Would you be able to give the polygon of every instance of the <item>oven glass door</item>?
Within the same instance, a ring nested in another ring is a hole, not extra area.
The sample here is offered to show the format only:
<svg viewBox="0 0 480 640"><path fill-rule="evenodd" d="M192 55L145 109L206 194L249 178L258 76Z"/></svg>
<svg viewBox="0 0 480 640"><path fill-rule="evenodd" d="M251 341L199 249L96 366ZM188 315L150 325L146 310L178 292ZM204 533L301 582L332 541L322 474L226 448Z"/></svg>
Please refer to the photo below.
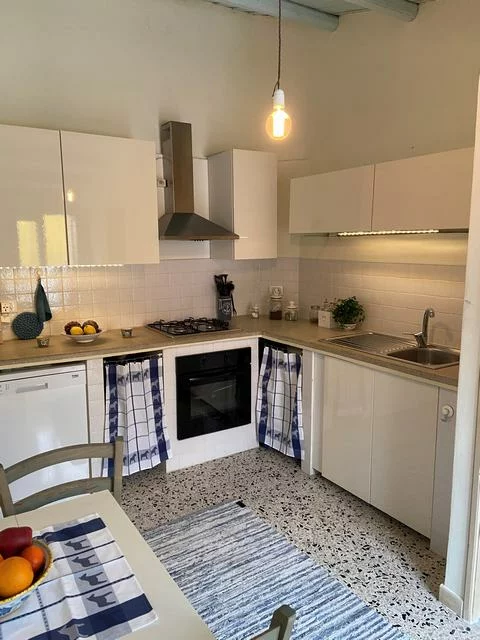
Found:
<svg viewBox="0 0 480 640"><path fill-rule="evenodd" d="M197 372L178 376L177 381L177 438L180 440L251 423L251 401L250 366L247 371L236 369Z"/></svg>

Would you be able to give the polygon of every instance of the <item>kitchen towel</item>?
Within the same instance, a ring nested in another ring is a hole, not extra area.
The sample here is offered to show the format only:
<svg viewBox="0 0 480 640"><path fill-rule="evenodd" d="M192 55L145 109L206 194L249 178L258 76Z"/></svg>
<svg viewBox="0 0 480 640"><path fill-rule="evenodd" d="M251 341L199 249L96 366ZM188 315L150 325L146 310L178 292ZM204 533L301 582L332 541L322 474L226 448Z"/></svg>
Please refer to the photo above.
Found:
<svg viewBox="0 0 480 640"><path fill-rule="evenodd" d="M265 345L263 353L257 392L257 406L256 410L259 442L277 450L290 457L304 459L303 438L302 407L302 383L301 356L297 353L286 351Z"/></svg>
<svg viewBox="0 0 480 640"><path fill-rule="evenodd" d="M76 640L80 638L94 640L114 640L131 633L155 621L157 616L125 558L102 519L96 513L83 518L44 529L34 535L49 545L53 555L53 567L45 580L17 611L5 620L0 620L0 640Z"/></svg>
<svg viewBox="0 0 480 640"><path fill-rule="evenodd" d="M34 298L35 311L40 321L43 322L51 320L52 315L48 300L40 278L38 280Z"/></svg>
<svg viewBox="0 0 480 640"><path fill-rule="evenodd" d="M141 470L152 468L171 457L171 448L166 426L164 422L163 361L162 356L153 356L142 360L122 363L110 362L105 365L105 377L106 381L105 396L106 404L104 442L113 442L118 435L124 437L123 475L130 475ZM103 475L113 475L113 459L103 463Z"/></svg>

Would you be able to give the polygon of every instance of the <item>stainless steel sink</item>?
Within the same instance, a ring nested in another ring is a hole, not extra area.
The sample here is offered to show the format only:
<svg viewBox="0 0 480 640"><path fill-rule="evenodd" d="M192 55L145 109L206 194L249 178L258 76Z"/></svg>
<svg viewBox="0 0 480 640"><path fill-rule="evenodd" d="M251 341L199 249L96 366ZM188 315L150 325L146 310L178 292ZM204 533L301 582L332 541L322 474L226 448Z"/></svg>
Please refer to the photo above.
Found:
<svg viewBox="0 0 480 640"><path fill-rule="evenodd" d="M439 368L458 364L460 358L460 354L457 350L438 347L426 346L428 347L416 347L400 350L386 354L391 357L432 368Z"/></svg>
<svg viewBox="0 0 480 640"><path fill-rule="evenodd" d="M357 350L382 356L391 357L431 369L437 369L458 364L461 353L457 350L444 347L431 345L426 347L418 347L411 339L372 332L366 332L359 334L331 338L327 341Z"/></svg>
<svg viewBox="0 0 480 640"><path fill-rule="evenodd" d="M373 332L366 332L360 334L346 335L338 336L334 338L329 338L327 342L330 342L362 351L379 355L386 355L391 352L409 348L415 346L415 342L410 338L405 338Z"/></svg>

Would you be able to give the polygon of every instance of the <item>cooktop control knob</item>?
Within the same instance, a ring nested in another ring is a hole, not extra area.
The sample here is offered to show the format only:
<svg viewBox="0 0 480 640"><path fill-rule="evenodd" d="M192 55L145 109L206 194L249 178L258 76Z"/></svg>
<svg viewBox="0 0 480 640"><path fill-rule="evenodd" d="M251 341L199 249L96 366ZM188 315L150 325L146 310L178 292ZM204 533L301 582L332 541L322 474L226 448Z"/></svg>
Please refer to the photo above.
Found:
<svg viewBox="0 0 480 640"><path fill-rule="evenodd" d="M441 420L442 422L446 422L448 421L453 417L455 412L454 408L450 405L443 405L441 408Z"/></svg>

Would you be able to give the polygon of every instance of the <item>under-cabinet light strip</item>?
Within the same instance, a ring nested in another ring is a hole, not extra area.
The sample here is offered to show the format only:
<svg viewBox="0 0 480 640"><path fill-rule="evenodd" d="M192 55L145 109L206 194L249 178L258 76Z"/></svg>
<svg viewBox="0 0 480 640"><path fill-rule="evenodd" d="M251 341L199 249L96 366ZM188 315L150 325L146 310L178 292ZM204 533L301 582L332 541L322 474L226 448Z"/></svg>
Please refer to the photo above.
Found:
<svg viewBox="0 0 480 640"><path fill-rule="evenodd" d="M342 237L373 236L384 235L407 235L428 234L432 234L439 233L439 229L426 229L424 230L391 230L369 231L347 232L341 232L337 233L337 236Z"/></svg>
<svg viewBox="0 0 480 640"><path fill-rule="evenodd" d="M34 267L36 266L14 266L10 267L6 266L0 266L0 270L7 269L19 270L30 269L43 269L47 270L60 268L64 269L79 268L106 267L122 267L125 265L122 263L108 263L106 264L76 264L72 265L42 266Z"/></svg>

